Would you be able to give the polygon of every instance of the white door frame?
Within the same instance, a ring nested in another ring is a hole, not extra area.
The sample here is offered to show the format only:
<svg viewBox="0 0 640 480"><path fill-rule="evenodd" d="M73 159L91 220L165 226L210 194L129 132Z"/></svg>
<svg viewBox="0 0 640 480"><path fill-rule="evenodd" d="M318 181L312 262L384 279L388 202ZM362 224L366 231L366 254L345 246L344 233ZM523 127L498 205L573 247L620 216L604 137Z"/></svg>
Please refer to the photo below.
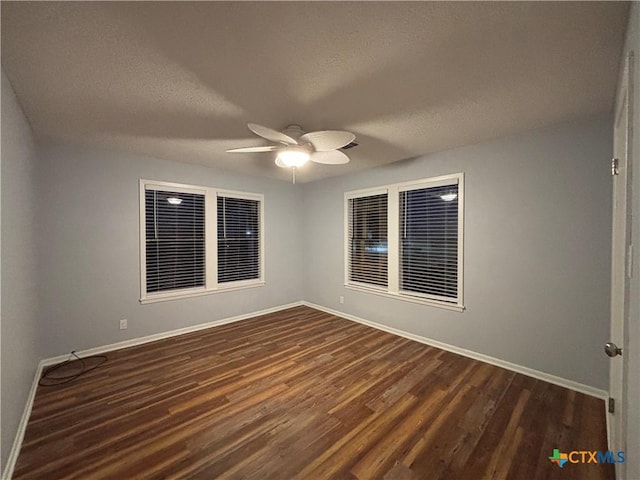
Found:
<svg viewBox="0 0 640 480"><path fill-rule="evenodd" d="M611 322L610 341L622 349L622 354L610 359L610 373L609 394L614 403L615 413L608 412L607 417L609 450L618 451L626 451L626 421L628 365L627 365L630 286L632 270L633 246L631 242L631 183L632 179L631 164L631 148L633 121L632 114L632 87L633 57L630 53L625 60L620 86L617 92L613 134L615 167L612 163L613 184L612 253L611 276ZM626 471L625 464L616 464L616 477L624 480Z"/></svg>

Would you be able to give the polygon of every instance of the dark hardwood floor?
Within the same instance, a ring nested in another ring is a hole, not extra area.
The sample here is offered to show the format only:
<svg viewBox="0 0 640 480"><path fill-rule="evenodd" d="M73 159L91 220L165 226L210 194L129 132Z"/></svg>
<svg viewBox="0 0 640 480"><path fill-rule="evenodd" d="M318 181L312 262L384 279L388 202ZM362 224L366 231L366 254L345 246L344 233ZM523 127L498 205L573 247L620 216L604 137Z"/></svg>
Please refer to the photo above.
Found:
<svg viewBox="0 0 640 480"><path fill-rule="evenodd" d="M306 307L297 308L109 353L107 363L69 384L55 387L39 387L14 474L15 479L245 478L250 479L511 479L613 479L613 466L605 464L567 464L561 469L549 460L555 447L564 452L575 450L606 450L604 404L601 400L380 331Z"/></svg>

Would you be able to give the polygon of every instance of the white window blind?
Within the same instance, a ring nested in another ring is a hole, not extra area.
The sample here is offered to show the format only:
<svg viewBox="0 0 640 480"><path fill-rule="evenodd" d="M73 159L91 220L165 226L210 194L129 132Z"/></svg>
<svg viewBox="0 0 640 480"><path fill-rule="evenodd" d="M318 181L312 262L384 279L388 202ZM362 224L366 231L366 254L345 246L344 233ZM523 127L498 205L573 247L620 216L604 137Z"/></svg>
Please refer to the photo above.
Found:
<svg viewBox="0 0 640 480"><path fill-rule="evenodd" d="M260 255L260 201L251 199L231 197L219 195L217 199L218 277L218 282L221 283L259 279L261 274L260 269L261 262Z"/></svg>
<svg viewBox="0 0 640 480"><path fill-rule="evenodd" d="M460 312L464 310L463 297L464 173L457 173L345 193L345 287L416 303L426 304Z"/></svg>
<svg viewBox="0 0 640 480"><path fill-rule="evenodd" d="M387 227L388 193L350 198L348 208L349 213L348 230L348 281L370 285L386 287L388 283L388 236Z"/></svg>
<svg viewBox="0 0 640 480"><path fill-rule="evenodd" d="M404 292L418 293L437 299L448 301L457 301L458 292L458 184L401 191L399 204L400 210L400 290Z"/></svg>
<svg viewBox="0 0 640 480"><path fill-rule="evenodd" d="M148 189L145 192L145 210L146 292L150 293L201 287L205 287L205 195Z"/></svg>

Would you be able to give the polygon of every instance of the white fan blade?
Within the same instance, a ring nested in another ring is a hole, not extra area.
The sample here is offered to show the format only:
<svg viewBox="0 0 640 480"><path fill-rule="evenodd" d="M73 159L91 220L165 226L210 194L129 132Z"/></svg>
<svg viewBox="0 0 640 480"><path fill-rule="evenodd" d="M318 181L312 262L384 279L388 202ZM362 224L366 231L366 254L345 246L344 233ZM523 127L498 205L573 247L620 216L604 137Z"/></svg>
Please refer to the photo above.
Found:
<svg viewBox="0 0 640 480"><path fill-rule="evenodd" d="M299 141L311 143L316 151L324 151L335 150L343 147L351 142L355 139L355 135L353 133L345 131L317 131L304 134L299 139Z"/></svg>
<svg viewBox="0 0 640 480"><path fill-rule="evenodd" d="M341 152L337 150L332 150L328 151L322 151L311 153L310 160L316 163L325 164L333 164L331 165L344 164L349 163L350 160L348 156Z"/></svg>
<svg viewBox="0 0 640 480"><path fill-rule="evenodd" d="M295 145L299 143L294 139L287 135L272 129L253 123L249 123L248 127L252 132L261 137L276 143L281 143Z"/></svg>
<svg viewBox="0 0 640 480"><path fill-rule="evenodd" d="M279 148L278 146L257 146L255 147L249 147L229 149L225 152L232 153L242 153L263 152L268 152L273 151Z"/></svg>

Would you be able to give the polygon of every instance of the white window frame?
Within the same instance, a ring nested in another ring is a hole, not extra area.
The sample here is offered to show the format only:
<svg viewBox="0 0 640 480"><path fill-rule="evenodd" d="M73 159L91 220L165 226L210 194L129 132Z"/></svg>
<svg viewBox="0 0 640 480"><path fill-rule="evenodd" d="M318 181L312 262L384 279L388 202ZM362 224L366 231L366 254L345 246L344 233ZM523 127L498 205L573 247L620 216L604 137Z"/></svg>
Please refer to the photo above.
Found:
<svg viewBox="0 0 640 480"><path fill-rule="evenodd" d="M216 188L153 180L139 179L140 243L140 303L144 304L177 299L189 298L203 295L219 293L241 289L265 286L264 240L265 236L264 219L264 195ZM200 194L205 196L205 286L152 293L147 293L146 284L146 221L145 190L161 190L177 192ZM259 258L260 277L256 279L218 283L217 278L218 255L217 248L217 199L221 196L260 201L260 238Z"/></svg>
<svg viewBox="0 0 640 480"><path fill-rule="evenodd" d="M427 305L460 312L464 311L463 293L464 237L464 173L452 174L352 191L344 193L344 286L349 289L380 295L409 302ZM455 300L408 291L400 290L400 217L399 206L400 192L454 184L458 183L458 235L457 296ZM349 280L349 242L349 199L375 195L387 193L388 205L387 233L388 251L387 263L388 267L388 281L387 288L355 282Z"/></svg>

